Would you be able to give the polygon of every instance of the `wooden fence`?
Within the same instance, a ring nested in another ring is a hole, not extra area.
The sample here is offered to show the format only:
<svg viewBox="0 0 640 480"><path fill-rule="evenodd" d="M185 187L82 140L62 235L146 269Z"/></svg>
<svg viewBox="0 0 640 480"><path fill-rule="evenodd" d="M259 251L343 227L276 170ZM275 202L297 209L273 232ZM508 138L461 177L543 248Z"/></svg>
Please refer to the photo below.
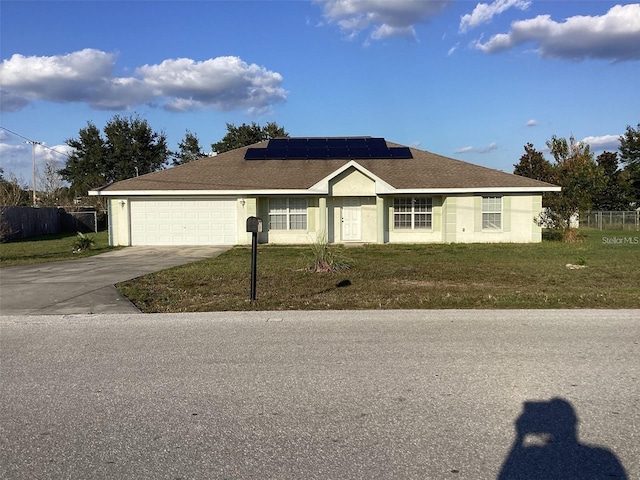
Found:
<svg viewBox="0 0 640 480"><path fill-rule="evenodd" d="M13 206L0 208L0 239L4 241L68 232L94 232L98 230L97 212L93 210L85 211L68 211L64 208L58 207L37 207Z"/></svg>

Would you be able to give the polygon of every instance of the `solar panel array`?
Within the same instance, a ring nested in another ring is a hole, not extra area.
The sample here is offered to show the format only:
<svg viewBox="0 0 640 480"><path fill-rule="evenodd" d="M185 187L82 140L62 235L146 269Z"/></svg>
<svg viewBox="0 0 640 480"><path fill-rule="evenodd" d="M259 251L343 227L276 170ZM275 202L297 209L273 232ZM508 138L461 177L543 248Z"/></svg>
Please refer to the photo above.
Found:
<svg viewBox="0 0 640 480"><path fill-rule="evenodd" d="M404 159L413 158L409 147L388 147L384 138L364 137L346 137L344 138L279 138L271 139L266 148L248 148L245 155L245 160L284 159Z"/></svg>

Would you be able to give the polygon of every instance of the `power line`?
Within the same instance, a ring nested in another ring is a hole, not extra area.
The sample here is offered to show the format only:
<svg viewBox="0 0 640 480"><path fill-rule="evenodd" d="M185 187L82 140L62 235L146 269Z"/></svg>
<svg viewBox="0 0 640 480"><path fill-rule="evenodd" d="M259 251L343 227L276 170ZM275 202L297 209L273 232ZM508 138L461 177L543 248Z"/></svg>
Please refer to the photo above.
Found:
<svg viewBox="0 0 640 480"><path fill-rule="evenodd" d="M63 152L58 151L53 148L47 146L42 143L29 138L0 125L0 129L5 130L5 131L22 139L25 140L25 143L34 144L34 143L39 145L43 148L59 155L65 156L67 159L70 158L70 154Z"/></svg>

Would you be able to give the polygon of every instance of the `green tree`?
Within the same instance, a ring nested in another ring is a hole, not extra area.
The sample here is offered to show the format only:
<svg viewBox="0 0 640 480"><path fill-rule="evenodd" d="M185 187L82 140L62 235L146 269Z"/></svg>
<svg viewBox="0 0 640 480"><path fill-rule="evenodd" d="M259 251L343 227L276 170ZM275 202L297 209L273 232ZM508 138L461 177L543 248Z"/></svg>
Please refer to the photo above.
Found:
<svg viewBox="0 0 640 480"><path fill-rule="evenodd" d="M636 130L630 126L626 126L626 133L619 137L620 142L619 146L620 160L624 165L624 170L628 173L631 186L631 199L634 203L636 207L640 206L640 123L638 123Z"/></svg>
<svg viewBox="0 0 640 480"><path fill-rule="evenodd" d="M249 125L244 123L238 127L232 124L226 123L227 132L220 142L211 144L212 150L218 154L273 138L280 137L288 137L289 135L284 128L279 126L275 122L268 123L263 127L254 122Z"/></svg>
<svg viewBox="0 0 640 480"><path fill-rule="evenodd" d="M630 207L630 201L631 187L628 172L624 171L619 168L619 162L617 153L605 151L596 158L596 162L602 172L604 179L604 187L599 194L595 196L593 208L596 210L628 210Z"/></svg>
<svg viewBox="0 0 640 480"><path fill-rule="evenodd" d="M67 139L66 144L73 148L66 161L65 167L58 171L65 181L70 182L70 192L73 197L85 196L90 189L102 186L107 183L107 152L105 142L99 129L89 121L86 127L80 130L78 138Z"/></svg>
<svg viewBox="0 0 640 480"><path fill-rule="evenodd" d="M559 138L554 135L546 144L555 160L553 168L552 182L562 187L562 191L551 194L547 199L546 208L540 219L541 223L562 231L564 240L570 241L576 238L576 233L572 223L579 213L590 210L594 206L594 201L601 193L606 184L602 169L598 166L588 145L581 142L576 142L572 135L568 141L564 138Z"/></svg>
<svg viewBox="0 0 640 480"><path fill-rule="evenodd" d="M71 184L70 191L73 196L84 196L90 190L113 182L159 170L165 166L170 153L167 146L165 134L154 132L146 121L137 117L121 117L116 115L104 126L104 137L94 124L89 121L86 128L79 130L79 138L69 139L65 142L74 149L67 159L65 167L59 172L63 178Z"/></svg>
<svg viewBox="0 0 640 480"><path fill-rule="evenodd" d="M179 165L193 161L205 155L199 143L199 140L197 136L186 129L185 138L178 144L179 148L178 152L173 153L173 165Z"/></svg>
<svg viewBox="0 0 640 480"><path fill-rule="evenodd" d="M527 143L524 147L525 153L521 156L518 164L514 164L514 174L541 181L550 182L553 174L553 168L550 162L546 159L544 157L543 153L535 149L531 143Z"/></svg>
<svg viewBox="0 0 640 480"><path fill-rule="evenodd" d="M127 117L116 116L104 126L106 141L108 174L107 181L113 182L153 172L165 167L170 154L167 143L165 134L154 132L145 120L137 116Z"/></svg>

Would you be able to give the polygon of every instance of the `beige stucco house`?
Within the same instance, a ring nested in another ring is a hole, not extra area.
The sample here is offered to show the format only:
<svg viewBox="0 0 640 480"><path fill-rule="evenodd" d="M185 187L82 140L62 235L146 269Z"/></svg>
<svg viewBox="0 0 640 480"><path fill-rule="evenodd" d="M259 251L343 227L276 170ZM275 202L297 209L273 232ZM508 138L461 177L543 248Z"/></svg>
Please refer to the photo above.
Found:
<svg viewBox="0 0 640 480"><path fill-rule="evenodd" d="M263 142L146 175L121 181L89 193L107 198L110 245L230 245L251 243L251 234L246 233L246 218L256 215L264 220L260 242L275 244L304 244L323 238L332 243L399 243L502 242L525 243L541 241L541 228L533 221L542 209L542 192L560 191L560 187L388 142L381 138L350 137L346 138L281 138Z"/></svg>

